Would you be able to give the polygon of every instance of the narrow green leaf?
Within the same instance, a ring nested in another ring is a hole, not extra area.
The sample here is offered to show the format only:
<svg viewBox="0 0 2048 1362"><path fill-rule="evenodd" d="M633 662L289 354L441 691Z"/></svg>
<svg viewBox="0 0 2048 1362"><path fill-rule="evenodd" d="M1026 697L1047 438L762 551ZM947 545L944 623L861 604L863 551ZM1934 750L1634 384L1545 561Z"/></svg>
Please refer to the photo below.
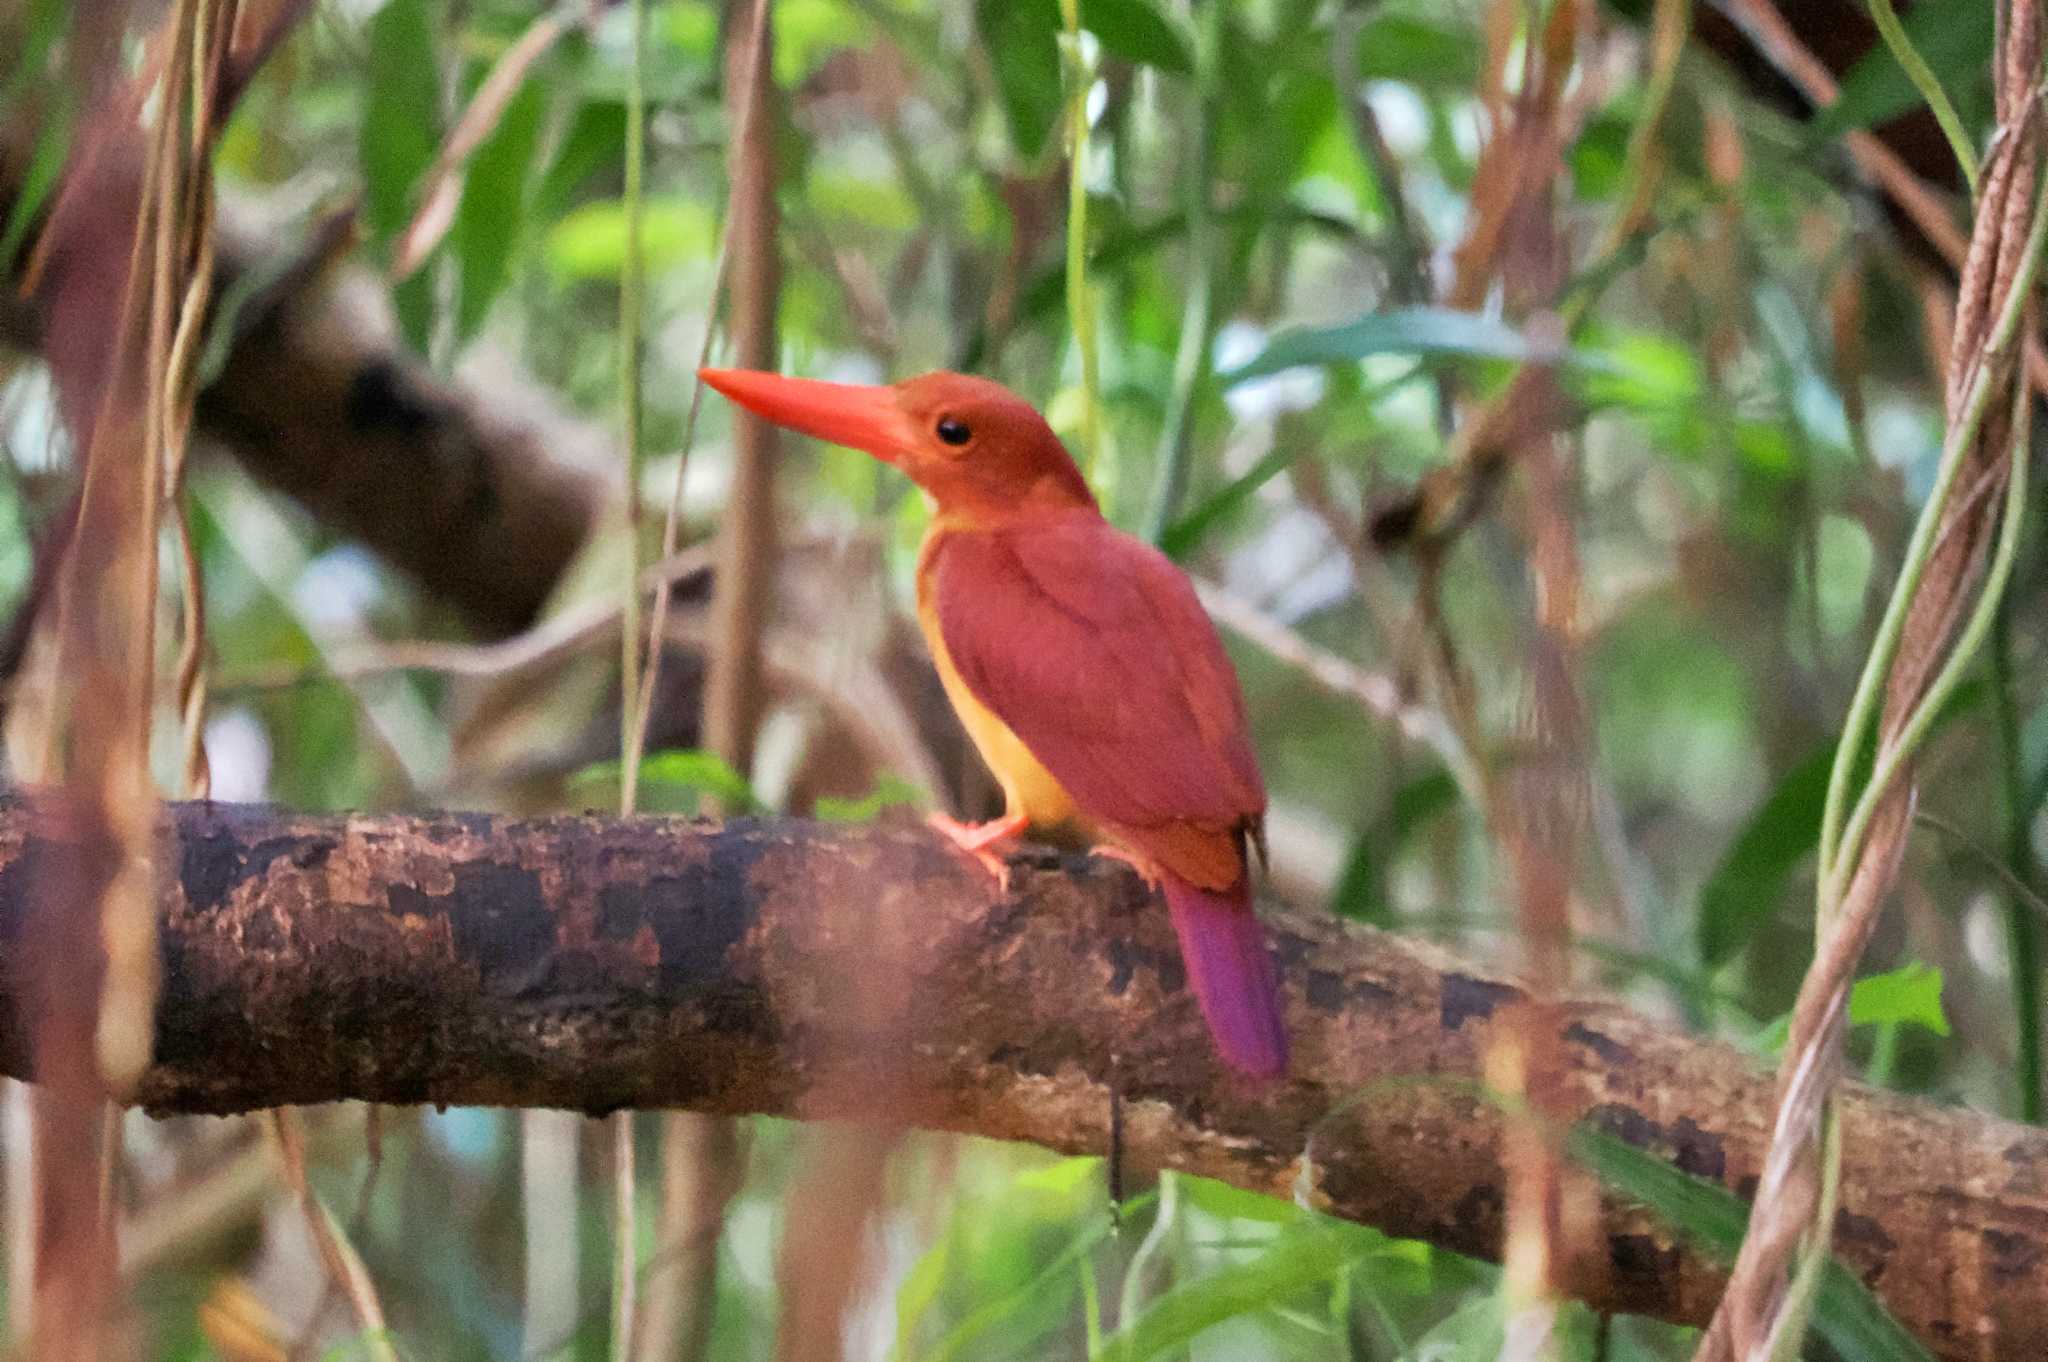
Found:
<svg viewBox="0 0 2048 1362"><path fill-rule="evenodd" d="M389 0L372 19L369 30L369 78L365 93L359 152L364 179L363 215L377 244L387 244L409 221L418 179L434 160L442 133L440 99L434 56L437 47L427 0Z"/></svg>
<svg viewBox="0 0 2048 1362"><path fill-rule="evenodd" d="M76 109L69 82L57 82L39 128L4 225L0 230L0 270L9 270L68 161ZM65 0L33 0L27 12L19 46L0 91L0 116L15 118L25 91L42 85L51 52L65 29L69 8Z"/></svg>
<svg viewBox="0 0 2048 1362"><path fill-rule="evenodd" d="M900 777L888 772L878 774L874 788L866 795L851 800L822 795L814 803L812 815L820 821L852 823L871 821L886 809L898 807L922 807L930 803L923 789Z"/></svg>
<svg viewBox="0 0 2048 1362"><path fill-rule="evenodd" d="M1700 892L1697 917L1701 959L1709 968L1727 961L1747 942L1757 925L1778 908L1790 873L1815 850L1835 748L1829 742L1807 756L1786 774L1735 837Z"/></svg>
<svg viewBox="0 0 2048 1362"><path fill-rule="evenodd" d="M615 165L622 159L625 130L624 105L613 101L587 101L577 111L534 191L532 213L536 221L550 225L569 211L574 193L589 177L603 167Z"/></svg>
<svg viewBox="0 0 2048 1362"><path fill-rule="evenodd" d="M1856 1025L1905 1023L1921 1026L1945 1038L1952 1032L1942 1004L1943 973L1940 968L1916 961L1896 970L1862 978L1853 985L1850 1001L1850 1021Z"/></svg>
<svg viewBox="0 0 2048 1362"><path fill-rule="evenodd" d="M1176 74L1190 74L1193 69L1193 52L1187 37L1152 0L1080 0L1079 12L1082 27L1094 33L1107 51L1130 61Z"/></svg>
<svg viewBox="0 0 2048 1362"><path fill-rule="evenodd" d="M375 16L369 27L369 66L360 132L359 161L364 181L363 216L375 246L384 249L409 222L418 180L435 159L442 132L434 30L428 0L390 0ZM431 279L422 271L394 290L393 303L408 343L424 353L432 321Z"/></svg>
<svg viewBox="0 0 2048 1362"><path fill-rule="evenodd" d="M31 0L21 30L20 44L6 68L4 84L0 84L0 113L11 114L16 101L27 87L40 83L48 70L50 54L64 31L69 15L69 0Z"/></svg>
<svg viewBox="0 0 2048 1362"><path fill-rule="evenodd" d="M1354 1240L1317 1224L1282 1236L1271 1247L1246 1262L1221 1269L1168 1290L1106 1340L1096 1362L1142 1362L1185 1344L1216 1323L1278 1303L1304 1289L1325 1282L1369 1251Z"/></svg>
<svg viewBox="0 0 2048 1362"><path fill-rule="evenodd" d="M1410 1355L1416 1359L1426 1358L1433 1362L1495 1362L1503 1352L1505 1321L1505 1304L1499 1289L1469 1297L1418 1340Z"/></svg>
<svg viewBox="0 0 2048 1362"><path fill-rule="evenodd" d="M1919 0L1900 16L1903 29L1928 66L1967 110L1971 92L1987 83L1994 43L1993 7L1970 0ZM1830 141L1851 130L1869 128L1912 110L1921 103L1920 93L1884 42L1873 44L1843 78L1837 100L1811 120L1808 132L1817 140Z"/></svg>
<svg viewBox="0 0 2048 1362"><path fill-rule="evenodd" d="M639 767L639 783L644 787L664 786L717 800L728 809L740 812L759 812L761 807L748 782L723 759L710 752L693 749L670 749L644 756ZM614 760L588 765L571 777L571 783L617 782L623 769L621 761Z"/></svg>
<svg viewBox="0 0 2048 1362"><path fill-rule="evenodd" d="M713 796L729 808L755 810L761 808L746 779L723 759L709 752L697 750L667 750L644 758L640 765L641 780L646 783L678 786Z"/></svg>
<svg viewBox="0 0 2048 1362"><path fill-rule="evenodd" d="M1106 1184L1103 1158L1091 1155L1078 1155L1058 1159L1043 1165L1026 1169L1016 1174L1010 1184L1013 1191L1022 1192L1033 1198L1047 1198L1064 1213L1080 1213L1085 1203L1098 1202Z"/></svg>
<svg viewBox="0 0 2048 1362"><path fill-rule="evenodd" d="M927 1362L951 1362L957 1358L982 1355L969 1350L986 1333L1038 1297L1049 1284L1063 1277L1108 1235L1110 1227L1106 1218L1097 1218L1080 1232L1058 1255L1021 1287L976 1309L929 1352L919 1355Z"/></svg>
<svg viewBox="0 0 2048 1362"><path fill-rule="evenodd" d="M474 335L510 276L510 263L526 220L526 208L544 109L543 85L531 74L501 112L497 126L472 155L449 239L458 267L456 332L462 340Z"/></svg>
<svg viewBox="0 0 2048 1362"><path fill-rule="evenodd" d="M1210 529L1249 502L1259 488L1283 471L1300 451L1298 445L1275 446L1245 473L1219 489L1168 527L1160 536L1159 547L1170 557L1180 559L1197 547Z"/></svg>
<svg viewBox="0 0 2048 1362"><path fill-rule="evenodd" d="M1332 896L1332 909L1339 915L1380 925L1389 925L1393 919L1385 900L1384 884L1388 867L1414 831L1458 802L1460 792L1450 773L1438 768L1405 784L1394 796L1385 816L1361 831L1353 845Z"/></svg>
<svg viewBox="0 0 2048 1362"><path fill-rule="evenodd" d="M1481 45L1469 25L1457 25L1440 14L1426 14L1386 7L1377 10L1359 29L1357 45L1357 73L1362 80L1395 80L1419 86L1438 86L1468 92L1480 75Z"/></svg>
<svg viewBox="0 0 2048 1362"><path fill-rule="evenodd" d="M1944 1037L1951 1033L1940 999L1942 977L1941 970L1916 962L1897 971L1866 977L1852 985L1850 1004L1851 1024L1896 1026L1902 1023L1918 1024ZM1775 1057L1781 1054L1789 1035L1790 1013L1778 1016L1746 1039L1749 1047L1760 1055Z"/></svg>
<svg viewBox="0 0 2048 1362"><path fill-rule="evenodd" d="M1732 1259L1746 1230L1749 1210L1739 1198L1719 1185L1694 1177L1604 1131L1583 1124L1573 1130L1568 1143L1572 1155L1606 1183L1652 1209L1699 1246L1724 1261ZM1824 1273L1814 1324L1823 1338L1848 1362L1933 1362L1927 1350L1898 1324L1854 1274L1832 1259Z"/></svg>
<svg viewBox="0 0 2048 1362"><path fill-rule="evenodd" d="M1033 158L1042 150L1061 113L1063 85L1057 37L1061 25L1055 0L977 0L976 15L979 36L993 63L1013 143L1022 157Z"/></svg>
<svg viewBox="0 0 2048 1362"><path fill-rule="evenodd" d="M30 229L46 205L49 195L58 182L68 159L74 123L75 105L68 92L53 103L37 132L29 162L22 176L19 188L0 234L0 268L8 268L26 240Z"/></svg>
<svg viewBox="0 0 2048 1362"><path fill-rule="evenodd" d="M1786 876L1817 848L1821 814L1834 755L1833 743L1815 750L1787 773L1739 833L1701 891L1698 913L1701 961L1710 968L1727 960L1747 941L1757 922L1774 910L1782 897ZM1954 688L1927 731L1929 740L1984 700L1988 692L1982 681L1973 679ZM1874 755L1874 738L1862 753L1852 777L1852 788L1858 788L1868 775Z"/></svg>
<svg viewBox="0 0 2048 1362"><path fill-rule="evenodd" d="M1928 64L1918 45L1901 22L1891 0L1867 0L1868 12L1896 63L1904 70L1948 140L1971 194L1975 196L1979 188L1979 173L1977 149L1969 131L1965 128L1941 78Z"/></svg>
<svg viewBox="0 0 2048 1362"><path fill-rule="evenodd" d="M1260 354L1219 378L1225 388L1298 366L1353 362L1379 354L1407 354L1527 362L1543 359L1547 351L1508 323L1487 315L1439 307L1416 307L1369 314L1356 321L1329 327L1293 329L1274 338ZM1556 356L1559 360L1595 368L1607 367L1604 358L1568 350Z"/></svg>
<svg viewBox="0 0 2048 1362"><path fill-rule="evenodd" d="M909 1349L916 1339L923 1321L944 1285L951 1258L953 1237L950 1231L930 1247L905 1276L896 1296L896 1330L893 1357L899 1362L910 1355Z"/></svg>

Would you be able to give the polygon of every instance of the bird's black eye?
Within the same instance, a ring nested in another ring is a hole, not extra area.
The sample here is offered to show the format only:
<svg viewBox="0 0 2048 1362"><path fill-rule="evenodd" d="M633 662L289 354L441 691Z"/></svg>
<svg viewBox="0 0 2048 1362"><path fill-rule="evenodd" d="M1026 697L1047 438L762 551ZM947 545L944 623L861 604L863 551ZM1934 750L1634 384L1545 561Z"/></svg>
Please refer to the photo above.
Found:
<svg viewBox="0 0 2048 1362"><path fill-rule="evenodd" d="M936 425L936 433L941 441L951 446L964 446L972 437L972 432L965 423L955 418L949 416L940 418Z"/></svg>

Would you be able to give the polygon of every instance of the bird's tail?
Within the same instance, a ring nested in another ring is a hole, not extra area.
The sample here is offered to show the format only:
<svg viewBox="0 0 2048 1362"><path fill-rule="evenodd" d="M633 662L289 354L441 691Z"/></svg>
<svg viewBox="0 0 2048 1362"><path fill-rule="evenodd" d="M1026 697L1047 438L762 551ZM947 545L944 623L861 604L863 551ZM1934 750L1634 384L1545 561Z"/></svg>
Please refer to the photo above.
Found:
<svg viewBox="0 0 2048 1362"><path fill-rule="evenodd" d="M1278 1076L1287 1065L1288 1041L1281 1015L1276 976L1259 921L1251 906L1248 874L1231 891L1211 892L1169 873L1163 875L1164 890L1190 982L1220 1055L1233 1067L1259 1079Z"/></svg>

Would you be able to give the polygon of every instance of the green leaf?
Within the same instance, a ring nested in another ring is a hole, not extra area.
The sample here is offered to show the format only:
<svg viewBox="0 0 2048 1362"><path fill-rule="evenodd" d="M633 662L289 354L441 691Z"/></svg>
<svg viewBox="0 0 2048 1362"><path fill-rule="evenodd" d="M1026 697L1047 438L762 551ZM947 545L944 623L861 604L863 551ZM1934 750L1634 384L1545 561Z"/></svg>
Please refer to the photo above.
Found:
<svg viewBox="0 0 2048 1362"><path fill-rule="evenodd" d="M1318 1224L1283 1236L1256 1257L1170 1288L1106 1340L1096 1362L1141 1362L1180 1347L1216 1323L1274 1305L1307 1288L1326 1282L1369 1251L1353 1240Z"/></svg>
<svg viewBox="0 0 2048 1362"><path fill-rule="evenodd" d="M544 107L543 84L531 74L501 112L497 126L472 155L449 240L458 266L456 335L463 340L474 335L510 276L510 263L526 219L527 190L534 164Z"/></svg>
<svg viewBox="0 0 2048 1362"><path fill-rule="evenodd" d="M23 172L18 191L0 234L0 269L8 269L60 178L68 159L75 120L75 105L67 90L52 106L37 131L28 165Z"/></svg>
<svg viewBox="0 0 2048 1362"><path fill-rule="evenodd" d="M1990 69L1994 42L1993 7L1970 0L1920 0L1899 16L1910 41L1960 106L1968 106L1973 88L1982 86ZM1921 95L1885 43L1876 42L1843 78L1837 100L1809 122L1809 134L1817 140L1831 140L1850 130L1868 128L1919 107Z"/></svg>
<svg viewBox="0 0 2048 1362"><path fill-rule="evenodd" d="M643 787L665 787L715 799L730 810L738 812L759 812L761 807L746 779L716 754L696 749L670 749L645 756L640 763L639 780ZM572 784L618 781L623 768L621 761L615 760L588 765L571 777Z"/></svg>
<svg viewBox="0 0 2048 1362"><path fill-rule="evenodd" d="M22 170L13 202L0 233L0 270L9 270L67 163L77 110L69 82L58 82L34 138L28 163ZM18 119L25 91L42 85L51 52L65 30L70 11L66 0L33 0L26 15L19 47L0 90L0 116Z"/></svg>
<svg viewBox="0 0 2048 1362"><path fill-rule="evenodd" d="M945 1282L952 1255L953 1236L949 1233L940 1237L919 1259L905 1276L896 1296L896 1358L907 1356L907 1349L917 1338L922 1322L936 1301Z"/></svg>
<svg viewBox="0 0 2048 1362"><path fill-rule="evenodd" d="M916 201L898 182L878 182L870 176L818 169L805 177L804 192L815 212L831 222L907 236L915 233L924 220Z"/></svg>
<svg viewBox="0 0 2048 1362"><path fill-rule="evenodd" d="M1788 772L1741 830L1702 889L1698 911L1701 959L1710 968L1726 961L1747 941L1756 924L1777 906L1787 876L1816 847L1834 753L1833 743L1815 750ZM1929 740L1985 699L1985 683L1974 679L1955 688L1927 731ZM1875 745L1874 734L1851 771L1851 799L1871 770Z"/></svg>
<svg viewBox="0 0 2048 1362"><path fill-rule="evenodd" d="M624 203L619 199L584 203L552 225L542 246L549 269L563 282L618 279L623 267L626 235ZM645 199L642 211L642 241L649 274L704 256L713 248L716 228L709 208L692 198L664 196Z"/></svg>
<svg viewBox="0 0 2048 1362"><path fill-rule="evenodd" d="M1649 1207L1702 1248L1725 1262L1732 1259L1747 1227L1748 1209L1737 1196L1716 1184L1689 1175L1649 1153L1593 1126L1579 1125L1568 1139L1571 1154L1609 1185ZM1933 1362L1925 1348L1899 1325L1853 1274L1832 1258L1824 1272L1814 1322L1821 1336L1843 1357L1854 1362Z"/></svg>
<svg viewBox="0 0 2048 1362"><path fill-rule="evenodd" d="M886 809L897 807L921 807L929 802L923 789L890 772L882 772L877 777L874 788L867 794L856 799L849 799L821 796L814 803L813 816L820 821L850 823L871 821Z"/></svg>
<svg viewBox="0 0 2048 1362"><path fill-rule="evenodd" d="M1192 49L1186 35L1150 0L1080 0L1080 25L1096 35L1104 49L1127 60L1176 74L1190 74L1193 69Z"/></svg>
<svg viewBox="0 0 2048 1362"><path fill-rule="evenodd" d="M436 157L442 130L440 100L434 57L437 48L427 0L389 0L372 19L369 31L369 78L365 93L359 152L364 179L364 217L377 243L386 245L409 221L417 182Z"/></svg>
<svg viewBox="0 0 2048 1362"><path fill-rule="evenodd" d="M976 0L977 30L992 61L1013 144L1026 160L1042 151L1063 107L1061 61L1056 38L1061 24L1055 0Z"/></svg>
<svg viewBox="0 0 2048 1362"><path fill-rule="evenodd" d="M1850 999L1850 1020L1855 1025L1908 1023L1922 1026L1944 1038L1952 1032L1942 1005L1943 970L1916 961L1896 970L1866 977L1854 983Z"/></svg>
<svg viewBox="0 0 2048 1362"><path fill-rule="evenodd" d="M1425 1334L1409 1352L1408 1357L1429 1359L1433 1362L1494 1362L1503 1352L1505 1321L1505 1303L1499 1290L1469 1297ZM1574 1354L1561 1352L1553 1355L1570 1356Z"/></svg>
<svg viewBox="0 0 2048 1362"><path fill-rule="evenodd" d="M1283 332L1248 362L1219 377L1225 388L1300 366L1354 362L1378 354L1405 354L1525 362L1542 359L1547 351L1508 323L1487 315L1439 307L1416 307L1369 314L1356 321L1323 328L1302 328ZM1559 360L1603 369L1609 362L1599 357L1568 350L1555 355Z"/></svg>
<svg viewBox="0 0 2048 1362"><path fill-rule="evenodd" d="M1064 80L1058 38L1062 25L1056 0L976 0L977 31L993 65L1012 141L1020 155L1027 159L1038 156L1062 116ZM1127 59L1180 74L1192 71L1192 53L1184 35L1148 0L1081 0L1081 20L1107 50Z"/></svg>
<svg viewBox="0 0 2048 1362"><path fill-rule="evenodd" d="M1420 86L1435 86L1467 91L1477 82L1482 57L1478 37L1470 27L1449 22L1441 15L1382 9L1360 27L1357 44L1358 76L1363 80L1393 80Z"/></svg>
<svg viewBox="0 0 2048 1362"><path fill-rule="evenodd" d="M800 85L833 53L846 48L864 46L869 37L869 23L858 7L836 0L781 0L775 11L774 65L777 84L789 89Z"/></svg>
<svg viewBox="0 0 2048 1362"><path fill-rule="evenodd" d="M1012 1180L1011 1189L1045 1201L1059 1214L1079 1214L1102 1201L1102 1192L1107 1188L1103 1158L1083 1155L1067 1157L1021 1171Z"/></svg>
<svg viewBox="0 0 2048 1362"><path fill-rule="evenodd" d="M1937 968L1915 962L1898 970L1860 979L1851 988L1850 1017L1854 1025L1895 1025L1906 1023L1921 1025L1943 1037L1950 1035L1950 1027L1941 1004L1942 972ZM1775 1057L1781 1053L1789 1036L1790 1014L1781 1015L1746 1039L1751 1049L1760 1054Z"/></svg>
<svg viewBox="0 0 2048 1362"><path fill-rule="evenodd" d="M643 758L639 776L644 783L672 785L713 796L730 808L754 811L760 808L748 782L723 759L709 752L697 750L668 750Z"/></svg>
<svg viewBox="0 0 2048 1362"><path fill-rule="evenodd" d="M1359 1256L1373 1259L1372 1279L1375 1290L1399 1289L1419 1294L1430 1287L1431 1248L1420 1241L1392 1238L1367 1225L1306 1211L1291 1200L1270 1196L1193 1175L1181 1175L1180 1194L1184 1203L1220 1221L1264 1224L1331 1233L1346 1238Z"/></svg>
<svg viewBox="0 0 2048 1362"><path fill-rule="evenodd" d="M1590 406L1615 407L1633 412L1655 414L1691 409L1700 399L1704 385L1700 361L1690 347L1678 340L1648 332L1599 330L1589 327L1588 333L1578 338L1579 349L1601 357L1605 364L1588 371L1579 386L1578 396Z"/></svg>
<svg viewBox="0 0 2048 1362"><path fill-rule="evenodd" d="M1066 1275L1108 1235L1110 1228L1107 1216L1095 1218L1049 1263L1019 1288L976 1309L929 1352L916 1355L928 1362L951 1362L957 1358L982 1356L968 1350L986 1333L1034 1300L1050 1285Z"/></svg>
<svg viewBox="0 0 2048 1362"><path fill-rule="evenodd" d="M1388 866L1415 830L1459 802L1459 789L1448 771L1438 769L1408 782L1396 792L1384 817L1361 831L1353 845L1332 896L1332 909L1339 915L1380 925L1391 925L1392 916L1385 901L1384 884Z"/></svg>
<svg viewBox="0 0 2048 1362"><path fill-rule="evenodd" d="M1159 548L1170 557L1180 559L1197 547L1210 529L1249 502L1259 488L1283 471L1300 451L1299 445L1288 444L1277 446L1260 459L1252 468L1217 491L1189 511L1160 535Z"/></svg>
<svg viewBox="0 0 2048 1362"><path fill-rule="evenodd" d="M442 131L435 57L437 45L427 0L390 0L375 16L369 27L369 64L360 133L359 162L364 180L363 216L375 245L386 248L410 220L417 182L436 157ZM432 319L431 279L420 271L395 290L393 300L405 338L418 351L425 352Z"/></svg>
<svg viewBox="0 0 2048 1362"><path fill-rule="evenodd" d="M593 101L582 104L561 141L535 192L531 213L538 222L552 224L568 212L576 190L597 170L618 163L623 154L625 119L624 105L610 101Z"/></svg>
<svg viewBox="0 0 2048 1362"><path fill-rule="evenodd" d="M0 83L0 114L11 116L25 89L42 83L48 68L50 54L64 31L69 17L69 0L32 0L21 28L19 46L6 68L4 83Z"/></svg>
<svg viewBox="0 0 2048 1362"><path fill-rule="evenodd" d="M1826 743L1798 763L1782 779L1739 832L1700 891L1697 915L1701 961L1711 968L1735 956L1757 927L1780 905L1788 876L1817 846L1821 818L1834 757L1834 744Z"/></svg>
<svg viewBox="0 0 2048 1362"><path fill-rule="evenodd" d="M1181 1175L1180 1194L1184 1202L1207 1214L1222 1220L1246 1220L1277 1225L1285 1225L1303 1221L1308 1215L1292 1201L1192 1175Z"/></svg>

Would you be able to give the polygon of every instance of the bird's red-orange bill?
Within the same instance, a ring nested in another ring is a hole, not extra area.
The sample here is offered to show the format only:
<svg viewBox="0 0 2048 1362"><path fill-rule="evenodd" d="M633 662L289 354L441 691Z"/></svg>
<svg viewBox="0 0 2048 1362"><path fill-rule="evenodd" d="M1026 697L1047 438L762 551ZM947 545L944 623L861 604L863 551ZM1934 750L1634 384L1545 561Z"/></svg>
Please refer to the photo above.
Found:
<svg viewBox="0 0 2048 1362"><path fill-rule="evenodd" d="M887 462L896 463L913 437L892 388L800 379L756 371L706 368L698 372L703 382L741 406L767 420L824 440L866 452Z"/></svg>

